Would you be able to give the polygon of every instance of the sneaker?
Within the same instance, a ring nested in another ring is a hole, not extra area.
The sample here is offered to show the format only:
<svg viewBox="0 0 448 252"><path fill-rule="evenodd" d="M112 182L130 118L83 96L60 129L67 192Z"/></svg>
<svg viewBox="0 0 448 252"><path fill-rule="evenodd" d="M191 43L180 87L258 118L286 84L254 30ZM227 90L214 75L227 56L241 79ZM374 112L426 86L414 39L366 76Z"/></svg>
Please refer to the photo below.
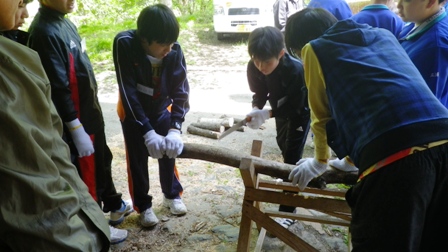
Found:
<svg viewBox="0 0 448 252"><path fill-rule="evenodd" d="M153 208L149 208L144 211L140 213L140 221L142 226L147 228L155 226L159 221L157 217L154 213L152 209Z"/></svg>
<svg viewBox="0 0 448 252"><path fill-rule="evenodd" d="M187 213L187 209L185 205L180 198L172 199L168 199L164 197L163 205L168 208L169 208L171 213L174 215L183 215Z"/></svg>
<svg viewBox="0 0 448 252"><path fill-rule="evenodd" d="M283 227L287 229L294 223L294 220L287 218L282 218L278 217L274 219L275 221Z"/></svg>
<svg viewBox="0 0 448 252"><path fill-rule="evenodd" d="M274 220L283 227L287 229L292 225L295 221L291 219L285 218L275 217ZM268 232L266 232L267 237L276 238L276 236Z"/></svg>
<svg viewBox="0 0 448 252"><path fill-rule="evenodd" d="M111 244L117 244L122 242L125 241L128 236L128 232L127 230L119 229L115 228L111 226L109 226L110 228L110 240Z"/></svg>
<svg viewBox="0 0 448 252"><path fill-rule="evenodd" d="M134 211L131 200L127 200L129 201L122 201L122 204L121 208L115 211L111 211L110 216L109 224L113 226L117 225L123 222L125 216L127 216Z"/></svg>

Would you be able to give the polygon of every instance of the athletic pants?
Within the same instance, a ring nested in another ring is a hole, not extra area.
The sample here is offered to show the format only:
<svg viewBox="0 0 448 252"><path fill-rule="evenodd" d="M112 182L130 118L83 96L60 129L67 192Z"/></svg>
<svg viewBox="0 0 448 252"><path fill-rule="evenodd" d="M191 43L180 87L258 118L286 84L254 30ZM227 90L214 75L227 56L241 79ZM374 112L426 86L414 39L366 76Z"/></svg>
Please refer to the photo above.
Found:
<svg viewBox="0 0 448 252"><path fill-rule="evenodd" d="M277 143L282 153L283 158L285 163L295 165L302 157L304 148L307 138L308 133L310 128L310 115L308 114L306 115L300 116L292 118L287 118L275 117L276 123L277 138L276 136ZM296 207L281 205L279 207L279 211L288 212L293 212Z"/></svg>
<svg viewBox="0 0 448 252"><path fill-rule="evenodd" d="M71 158L72 162L76 167L82 179L87 186L91 195L99 205L102 210L106 213L110 211L120 209L122 205L122 194L117 192L113 182L111 165L113 157L111 152L107 144L103 126L94 134L89 135L94 143L94 148L95 152L91 156L79 158L77 150L74 144L70 142Z"/></svg>
<svg viewBox="0 0 448 252"><path fill-rule="evenodd" d="M129 189L133 202L135 210L140 213L151 207L152 207L152 196L148 194L150 186L149 182L148 163L148 151L141 132L141 126L133 121L128 121L125 119L122 123L122 127L126 148L126 152L128 171L128 179ZM159 173L159 178L162 192L166 198L170 199L179 198L183 190L175 171L175 159L170 159L166 157L158 159ZM166 136L170 127L170 113L168 110L157 118L151 118L151 124L158 135Z"/></svg>

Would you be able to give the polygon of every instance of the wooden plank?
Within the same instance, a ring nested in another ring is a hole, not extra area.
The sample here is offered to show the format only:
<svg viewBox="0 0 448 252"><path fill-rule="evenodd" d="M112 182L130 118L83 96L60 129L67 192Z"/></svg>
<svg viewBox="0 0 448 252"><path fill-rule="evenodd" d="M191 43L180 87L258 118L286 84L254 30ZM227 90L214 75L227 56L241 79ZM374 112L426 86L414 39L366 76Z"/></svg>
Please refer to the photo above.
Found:
<svg viewBox="0 0 448 252"><path fill-rule="evenodd" d="M277 211L269 211L267 210L263 212L269 216L287 218L297 220L316 222L326 224L345 226L349 226L350 222L350 221L334 218L336 217L331 217L323 215L324 216L318 216L299 214L289 213L285 213Z"/></svg>
<svg viewBox="0 0 448 252"><path fill-rule="evenodd" d="M261 251L265 236L266 236L266 229L262 228L261 228L257 241L254 251L255 252L259 252Z"/></svg>
<svg viewBox="0 0 448 252"><path fill-rule="evenodd" d="M270 191L258 189L250 188L246 188L245 195L245 199L253 201L268 202L272 203L306 208L324 212L332 212L351 213L351 210L347 203L344 199L328 198L316 197L299 195L294 193L280 192Z"/></svg>
<svg viewBox="0 0 448 252"><path fill-rule="evenodd" d="M297 251L312 252L319 251L297 236L293 233L283 227L267 215L263 213L245 201L243 204L243 211L245 216L251 216L251 219L265 228L269 232L284 242L289 246Z"/></svg>
<svg viewBox="0 0 448 252"><path fill-rule="evenodd" d="M250 212L244 208L250 207L254 207L251 205L254 203L245 200L243 201L242 212L238 241L237 247L237 251L240 252L248 252L249 250L251 234L251 229L252 223L251 216L246 213Z"/></svg>
<svg viewBox="0 0 448 252"><path fill-rule="evenodd" d="M261 157L262 151L262 141L260 140L253 140L252 144L251 153L252 156Z"/></svg>
<svg viewBox="0 0 448 252"><path fill-rule="evenodd" d="M254 188L255 186L256 177L255 173L255 169L253 168L253 164L252 159L248 158L242 158L241 162L240 163L240 173L242 177L244 185L247 188Z"/></svg>
<svg viewBox="0 0 448 252"><path fill-rule="evenodd" d="M334 189L326 188L322 189L306 187L304 191L300 191L298 187L299 186L293 186L290 182L276 181L262 180L260 179L258 183L258 187L256 188L261 188L265 189L266 188L273 189L290 191L295 192L303 192L316 194L329 196L345 198L345 194L347 190L339 189Z"/></svg>

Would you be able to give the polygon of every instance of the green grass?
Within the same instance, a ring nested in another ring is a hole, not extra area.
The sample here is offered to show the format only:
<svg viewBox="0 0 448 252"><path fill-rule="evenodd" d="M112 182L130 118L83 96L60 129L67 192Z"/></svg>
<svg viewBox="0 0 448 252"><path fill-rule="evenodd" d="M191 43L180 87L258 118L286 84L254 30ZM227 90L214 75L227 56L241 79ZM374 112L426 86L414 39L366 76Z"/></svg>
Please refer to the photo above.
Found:
<svg viewBox="0 0 448 252"><path fill-rule="evenodd" d="M86 42L89 56L93 62L98 62L106 60L112 60L112 50L113 40L117 33L125 30L132 29L136 28L135 20L128 19L121 23L116 23L116 24L98 21L79 26L78 30L82 38L87 38Z"/></svg>
<svg viewBox="0 0 448 252"><path fill-rule="evenodd" d="M92 62L112 61L112 50L113 40L117 33L125 30L136 29L136 21L141 8L137 6L134 6L126 11L126 13L111 13L106 17L101 19L91 18L82 18L81 24L78 28L78 31L82 38L86 38L88 54ZM181 31L187 30L196 33L201 42L211 43L216 38L213 29L213 9L204 11L191 14L182 15L178 17ZM184 38L181 33L179 40L181 43ZM119 18L113 18L117 16Z"/></svg>

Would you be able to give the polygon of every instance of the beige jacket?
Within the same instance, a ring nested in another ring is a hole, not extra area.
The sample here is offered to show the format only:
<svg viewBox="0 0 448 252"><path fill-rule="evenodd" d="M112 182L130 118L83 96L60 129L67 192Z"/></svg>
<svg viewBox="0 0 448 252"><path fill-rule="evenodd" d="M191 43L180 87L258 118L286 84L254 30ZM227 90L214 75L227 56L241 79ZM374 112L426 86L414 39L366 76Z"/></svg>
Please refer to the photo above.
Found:
<svg viewBox="0 0 448 252"><path fill-rule="evenodd" d="M52 102L49 82L36 52L4 37L0 36L0 201L0 251L108 251L110 233L107 221L99 207L89 194L87 188L79 176L75 167L71 164L68 147L61 137L62 123Z"/></svg>

